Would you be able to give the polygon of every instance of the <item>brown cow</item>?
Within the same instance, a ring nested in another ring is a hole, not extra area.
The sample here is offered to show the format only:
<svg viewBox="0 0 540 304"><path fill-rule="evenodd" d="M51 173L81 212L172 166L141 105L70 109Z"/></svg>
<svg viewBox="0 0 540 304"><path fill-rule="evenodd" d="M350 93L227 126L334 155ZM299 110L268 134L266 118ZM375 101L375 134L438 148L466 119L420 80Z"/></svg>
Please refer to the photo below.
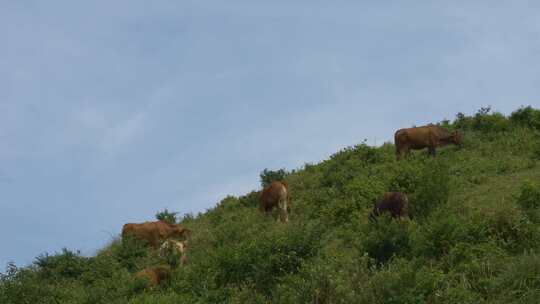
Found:
<svg viewBox="0 0 540 304"><path fill-rule="evenodd" d="M281 222L288 222L288 212L290 209L290 195L287 183L282 181L275 181L265 188L264 188L260 196L260 204L259 209L263 212L267 214L272 211L272 209L277 207L279 209Z"/></svg>
<svg viewBox="0 0 540 304"><path fill-rule="evenodd" d="M122 231L122 237L125 238L126 236L131 235L136 238L146 241L151 247L158 248L162 243L164 241L170 238L177 239L184 239L188 238L191 232L189 229L182 228L180 225L172 224L162 221L157 221L153 222L146 222L138 224L130 223L124 225Z"/></svg>
<svg viewBox="0 0 540 304"><path fill-rule="evenodd" d="M411 128L401 129L395 132L395 143L397 160L400 160L404 154L409 154L411 149L422 149L427 147L429 153L433 156L435 156L436 148L451 144L455 144L461 146L462 142L462 135L457 131L450 133L445 129L436 125L428 125L424 126Z"/></svg>
<svg viewBox="0 0 540 304"><path fill-rule="evenodd" d="M170 277L170 268L166 266L156 266L154 267L149 267L142 270L136 273L135 276L136 278L140 278L146 281L148 287L152 288L158 285Z"/></svg>
<svg viewBox="0 0 540 304"><path fill-rule="evenodd" d="M381 199L375 202L373 209L370 215L370 220L375 220L377 217L388 211L393 218L400 218L403 216L409 216L408 207L409 204L407 196L403 193L399 192L386 192Z"/></svg>

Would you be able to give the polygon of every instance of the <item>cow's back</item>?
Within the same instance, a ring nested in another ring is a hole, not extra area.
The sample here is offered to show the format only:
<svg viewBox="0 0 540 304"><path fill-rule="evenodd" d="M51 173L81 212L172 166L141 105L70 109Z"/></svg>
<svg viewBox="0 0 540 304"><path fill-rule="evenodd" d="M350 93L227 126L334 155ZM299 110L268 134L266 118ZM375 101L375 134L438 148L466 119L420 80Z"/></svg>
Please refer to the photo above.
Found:
<svg viewBox="0 0 540 304"><path fill-rule="evenodd" d="M122 235L124 237L131 235L139 239L147 241L150 245L155 247L159 246L161 240L168 238L171 234L174 226L170 224L161 221L155 222L148 222L140 223L136 224L132 223L125 224L123 228Z"/></svg>
<svg viewBox="0 0 540 304"><path fill-rule="evenodd" d="M273 181L270 185L263 189L260 198L260 208L265 210L274 206L278 204L279 201L284 199L286 200L289 196L288 191L288 187L287 183L280 181Z"/></svg>
<svg viewBox="0 0 540 304"><path fill-rule="evenodd" d="M433 130L431 126L423 126L421 127L417 127L406 129L404 131L407 143L410 147L415 148L423 148L429 146L430 144L433 133Z"/></svg>
<svg viewBox="0 0 540 304"><path fill-rule="evenodd" d="M135 276L142 279L147 280L147 282L150 287L154 287L158 285L170 276L170 271L167 267L163 266L155 266L157 267L152 267L146 268L136 273Z"/></svg>
<svg viewBox="0 0 540 304"><path fill-rule="evenodd" d="M376 202L373 210L372 215L377 216L385 212L389 212L392 217L399 217L408 215L408 200L407 196L403 193L399 192L386 192L381 199Z"/></svg>

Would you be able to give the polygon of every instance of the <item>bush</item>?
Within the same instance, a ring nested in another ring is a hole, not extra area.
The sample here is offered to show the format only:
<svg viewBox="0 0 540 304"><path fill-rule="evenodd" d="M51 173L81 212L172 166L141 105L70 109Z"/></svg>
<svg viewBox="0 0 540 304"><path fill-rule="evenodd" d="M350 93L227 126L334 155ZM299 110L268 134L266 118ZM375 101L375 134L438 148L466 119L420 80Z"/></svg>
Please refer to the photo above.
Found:
<svg viewBox="0 0 540 304"><path fill-rule="evenodd" d="M130 235L122 239L121 242L115 241L111 246L112 255L113 255L121 266L127 269L132 272L136 270L141 268L141 264L142 265L146 263L144 262L150 258L150 251L147 246L145 242L138 239Z"/></svg>
<svg viewBox="0 0 540 304"><path fill-rule="evenodd" d="M362 303L385 304L412 303L425 304L438 302L444 283L445 276L442 272L427 266L419 265L403 259L397 259L379 271L374 273L364 293Z"/></svg>
<svg viewBox="0 0 540 304"><path fill-rule="evenodd" d="M502 113L496 112L489 114L491 107L482 108L475 114L472 126L474 130L480 131L486 133L493 132L497 132L508 131L510 128L510 122Z"/></svg>
<svg viewBox="0 0 540 304"><path fill-rule="evenodd" d="M410 252L410 241L409 239L410 223L405 221L400 222L392 219L391 217L385 214L377 218L377 221L364 226L363 236L360 242L360 251L365 252L372 258L380 264L385 263L393 257L396 256L408 256Z"/></svg>
<svg viewBox="0 0 540 304"><path fill-rule="evenodd" d="M540 160L540 141L536 143L535 143L533 147L531 159L534 161L536 161Z"/></svg>
<svg viewBox="0 0 540 304"><path fill-rule="evenodd" d="M277 287L276 291L273 295L272 303L318 303L320 304L341 303L345 304L358 302L358 296L364 292L365 285L367 285L371 271L369 268L370 260L367 256L356 257L344 254L341 250L330 254L321 255L303 264L298 273L293 275L289 275L283 279Z"/></svg>
<svg viewBox="0 0 540 304"><path fill-rule="evenodd" d="M494 133L506 131L510 130L512 121L499 112L495 112L491 113L491 106L480 108L477 112L473 117L466 115L462 113L458 113L453 123L454 128L462 130L466 130L479 131L485 134L490 133Z"/></svg>
<svg viewBox="0 0 540 304"><path fill-rule="evenodd" d="M456 116L455 121L454 119L453 125L456 129L463 130L472 130L473 118L461 112L459 112Z"/></svg>
<svg viewBox="0 0 540 304"><path fill-rule="evenodd" d="M476 241L476 237L467 230L467 225L453 216L441 213L440 215L434 218L430 218L430 221L422 225L413 233L412 238L413 255L416 257L435 258L439 258L447 254L452 247L459 242Z"/></svg>
<svg viewBox="0 0 540 304"><path fill-rule="evenodd" d="M259 205L259 198L260 192L258 191L251 191L251 192L238 198L240 205L251 208L257 208Z"/></svg>
<svg viewBox="0 0 540 304"><path fill-rule="evenodd" d="M269 170L265 168L260 174L260 179L261 185L263 188L269 185L274 181L280 181L284 180L288 173L285 169L280 169L275 171Z"/></svg>
<svg viewBox="0 0 540 304"><path fill-rule="evenodd" d="M520 209L509 206L500 206L499 208L491 210L488 214L483 214L481 218L476 220L477 224L483 226L488 237L503 248L512 252L520 252L524 250L536 248L539 246L540 238L540 232L538 226L531 222L529 218L522 213Z"/></svg>
<svg viewBox="0 0 540 304"><path fill-rule="evenodd" d="M417 183L415 191L410 200L412 213L413 217L423 218L427 217L431 212L448 201L449 193L449 182L450 178L449 173L449 166L442 160L436 159L432 159L427 161Z"/></svg>
<svg viewBox="0 0 540 304"><path fill-rule="evenodd" d="M526 106L528 107L523 107L513 112L510 116L510 121L515 124L535 129L540 131L540 110L532 108L531 106Z"/></svg>
<svg viewBox="0 0 540 304"><path fill-rule="evenodd" d="M538 303L538 296L540 296L540 256L533 253L529 253L514 259L508 260L504 267L504 271L496 278L493 291L501 303L518 303L523 304L532 303Z"/></svg>
<svg viewBox="0 0 540 304"><path fill-rule="evenodd" d="M33 303L61 303L62 294L62 290L48 284L40 278L37 272L31 268L18 268L13 264L9 264L5 274L0 275L0 303L20 304Z"/></svg>
<svg viewBox="0 0 540 304"><path fill-rule="evenodd" d="M308 258L313 256L318 250L319 244L320 232L316 229L305 230L300 227L293 227L287 231L279 233L261 235L258 239L245 240L237 246L231 247L224 247L217 251L214 257L216 264L218 273L216 279L219 286L227 286L232 283L238 286L245 284L253 284L254 289L264 293L268 293L270 287L275 284L277 279L281 276L288 273L295 273L300 267L303 261Z"/></svg>
<svg viewBox="0 0 540 304"><path fill-rule="evenodd" d="M484 298L490 295L493 288L493 283L494 279L499 273L504 262L507 257L507 253L494 242L483 242L474 244L461 242L454 245L443 259L444 263L444 269L449 272L451 279L450 283L452 289L467 285L467 289Z"/></svg>
<svg viewBox="0 0 540 304"><path fill-rule="evenodd" d="M177 222L177 218L178 212L170 212L169 210L165 209L164 210L157 213L156 214L155 216L157 220L163 221L172 224L176 224Z"/></svg>
<svg viewBox="0 0 540 304"><path fill-rule="evenodd" d="M401 192L410 194L415 192L419 183L422 182L420 178L422 174L423 168L416 163L411 161L402 161L392 168L394 170L393 175L390 180L389 185L389 191Z"/></svg>
<svg viewBox="0 0 540 304"><path fill-rule="evenodd" d="M520 193L517 199L517 203L533 222L537 223L540 222L540 185L531 183L532 182L527 182L522 185Z"/></svg>
<svg viewBox="0 0 540 304"><path fill-rule="evenodd" d="M76 279L84 272L88 270L88 258L80 256L80 251L74 252L64 248L61 253L50 255L46 253L37 257L34 263L38 268L39 274L45 279L55 280L64 279Z"/></svg>

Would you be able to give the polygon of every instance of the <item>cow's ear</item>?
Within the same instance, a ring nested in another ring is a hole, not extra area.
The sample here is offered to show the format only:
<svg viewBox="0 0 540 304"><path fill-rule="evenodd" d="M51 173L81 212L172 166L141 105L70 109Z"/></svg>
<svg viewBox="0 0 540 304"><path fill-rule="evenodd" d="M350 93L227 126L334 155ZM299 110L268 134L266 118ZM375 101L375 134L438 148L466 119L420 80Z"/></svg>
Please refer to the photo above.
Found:
<svg viewBox="0 0 540 304"><path fill-rule="evenodd" d="M184 228L180 228L181 230L181 235L187 240L191 235L191 230Z"/></svg>

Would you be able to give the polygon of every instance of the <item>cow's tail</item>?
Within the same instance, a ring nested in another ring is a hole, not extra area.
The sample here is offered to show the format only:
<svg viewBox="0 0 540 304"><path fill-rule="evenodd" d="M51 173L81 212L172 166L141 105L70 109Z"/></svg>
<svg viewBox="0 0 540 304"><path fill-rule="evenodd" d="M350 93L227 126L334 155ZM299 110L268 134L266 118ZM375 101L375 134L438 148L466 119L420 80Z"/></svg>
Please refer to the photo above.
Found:
<svg viewBox="0 0 540 304"><path fill-rule="evenodd" d="M396 159L399 161L401 159L402 153L402 146L403 144L401 139L399 138L404 135L401 133L405 132L401 129L397 131L396 131L394 135L394 140Z"/></svg>
<svg viewBox="0 0 540 304"><path fill-rule="evenodd" d="M279 201L279 205L281 216L283 221L287 222L288 220L288 214L289 208L288 203L289 197L289 193L287 185L283 183L283 188L282 186Z"/></svg>

